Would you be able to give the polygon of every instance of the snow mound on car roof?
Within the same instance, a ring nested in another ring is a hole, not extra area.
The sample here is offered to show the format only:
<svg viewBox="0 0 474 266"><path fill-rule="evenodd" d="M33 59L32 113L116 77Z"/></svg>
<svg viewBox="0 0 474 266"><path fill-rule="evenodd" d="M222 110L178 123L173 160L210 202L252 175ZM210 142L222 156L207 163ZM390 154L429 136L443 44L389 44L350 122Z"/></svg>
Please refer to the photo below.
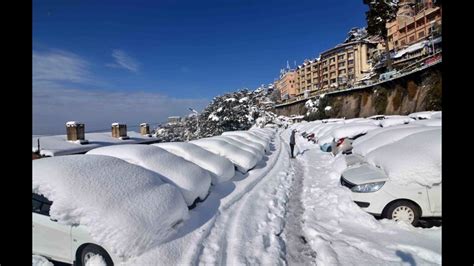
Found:
<svg viewBox="0 0 474 266"><path fill-rule="evenodd" d="M194 163L204 169L205 169L213 174L212 179L212 183L215 184L227 181L231 179L235 174L235 167L233 163L229 160L221 156L217 155L194 144L186 142L169 142L165 143L152 144L189 161Z"/></svg>
<svg viewBox="0 0 474 266"><path fill-rule="evenodd" d="M383 127L388 127L392 126L399 125L407 124L414 121L413 119L407 116L386 116L385 119L380 122L380 125Z"/></svg>
<svg viewBox="0 0 474 266"><path fill-rule="evenodd" d="M177 188L169 184L163 183L160 175L146 169L109 156L91 155L72 155L40 159L33 161L33 192L43 195L53 202L50 210L51 218L56 219L61 223L68 224L80 224L89 232L92 238L118 256L127 257L138 255L147 250L162 243L174 234L176 225L188 217L188 209L182 196Z"/></svg>
<svg viewBox="0 0 474 266"><path fill-rule="evenodd" d="M373 165L378 166L386 172L389 177L395 182L403 184L417 183L424 186L432 186L441 182L441 128L436 128L431 130L419 132L408 136L398 141L381 147L367 154L367 161Z"/></svg>
<svg viewBox="0 0 474 266"><path fill-rule="evenodd" d="M335 139L337 140L341 138L352 138L356 136L361 134L365 134L369 131L380 128L381 127L372 124L354 123L352 124L347 124L331 131L331 136Z"/></svg>
<svg viewBox="0 0 474 266"><path fill-rule="evenodd" d="M204 199L208 194L211 182L211 174L207 171L197 165L156 146L135 144L107 146L91 150L86 154L94 154L112 156L143 167L160 174L164 177L164 181L177 186L180 190L188 206L192 205L197 198Z"/></svg>
<svg viewBox="0 0 474 266"><path fill-rule="evenodd" d="M237 140L228 136L215 136L211 138L223 140L242 149L251 153L256 156L258 162L259 161L263 158L264 151L257 148L253 147L245 142L243 142L239 140Z"/></svg>
<svg viewBox="0 0 474 266"><path fill-rule="evenodd" d="M258 161L256 155L230 143L220 139L212 138L202 138L204 139L194 140L190 142L218 155L222 156L230 160L237 168L241 172L245 173L256 165Z"/></svg>
<svg viewBox="0 0 474 266"><path fill-rule="evenodd" d="M222 136L240 136L245 138L250 141L258 143L261 145L263 145L265 149L265 151L269 151L269 146L270 140L267 139L256 135L257 134L247 131L228 131L222 133Z"/></svg>
<svg viewBox="0 0 474 266"><path fill-rule="evenodd" d="M364 156L368 153L380 147L397 141L405 137L416 133L433 129L434 128L429 127L419 126L403 126L384 128L375 132L373 131L368 133L368 134L357 139L353 143L353 148L352 152L355 154L359 154ZM369 133L374 133L372 135Z"/></svg>

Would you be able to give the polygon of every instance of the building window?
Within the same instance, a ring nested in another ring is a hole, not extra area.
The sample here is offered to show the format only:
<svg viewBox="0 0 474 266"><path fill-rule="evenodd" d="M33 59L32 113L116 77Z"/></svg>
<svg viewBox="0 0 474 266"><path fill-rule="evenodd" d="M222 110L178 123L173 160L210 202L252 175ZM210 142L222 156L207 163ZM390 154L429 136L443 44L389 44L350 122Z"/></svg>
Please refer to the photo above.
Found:
<svg viewBox="0 0 474 266"><path fill-rule="evenodd" d="M334 58L330 58L329 63L331 63L335 62L335 58L333 57Z"/></svg>
<svg viewBox="0 0 474 266"><path fill-rule="evenodd" d="M344 59L344 55L339 55L338 58L338 60L343 60Z"/></svg>
<svg viewBox="0 0 474 266"><path fill-rule="evenodd" d="M415 36L410 36L409 38L409 42L413 42L415 38Z"/></svg>
<svg viewBox="0 0 474 266"><path fill-rule="evenodd" d="M405 40L401 40L401 44L402 46L406 44Z"/></svg>
<svg viewBox="0 0 474 266"><path fill-rule="evenodd" d="M354 60L348 60L348 65L352 65L354 62Z"/></svg>
<svg viewBox="0 0 474 266"><path fill-rule="evenodd" d="M346 71L344 68L343 70L339 70L339 74L345 74L346 72Z"/></svg>
<svg viewBox="0 0 474 266"><path fill-rule="evenodd" d="M352 67L350 68L348 68L348 72L351 73L355 72L354 71L354 68Z"/></svg>
<svg viewBox="0 0 474 266"><path fill-rule="evenodd" d="M353 52L349 52L351 53L348 53L348 57L349 59L353 58Z"/></svg>
<svg viewBox="0 0 474 266"><path fill-rule="evenodd" d="M418 37L419 38L425 37L424 36L424 31L420 31L422 32L419 32Z"/></svg>
<svg viewBox="0 0 474 266"><path fill-rule="evenodd" d="M330 83L331 81L331 84L336 83L336 79L331 79Z"/></svg>
<svg viewBox="0 0 474 266"><path fill-rule="evenodd" d="M331 66L330 66L329 70L334 70L335 68L335 66L333 65Z"/></svg>
<svg viewBox="0 0 474 266"><path fill-rule="evenodd" d="M340 62L342 63L338 63L338 67L344 67L345 66L345 62Z"/></svg>

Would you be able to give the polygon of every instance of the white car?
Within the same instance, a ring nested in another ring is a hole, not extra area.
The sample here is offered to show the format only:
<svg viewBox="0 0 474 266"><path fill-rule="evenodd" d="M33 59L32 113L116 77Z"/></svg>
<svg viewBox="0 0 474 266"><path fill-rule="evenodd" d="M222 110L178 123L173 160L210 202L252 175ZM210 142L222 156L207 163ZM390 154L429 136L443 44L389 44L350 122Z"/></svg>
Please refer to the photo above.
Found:
<svg viewBox="0 0 474 266"><path fill-rule="evenodd" d="M429 130L415 132L410 128L386 131L393 134L378 134L367 140L369 145L361 149L360 143L354 147L354 155L346 157L346 162L349 167L342 173L341 184L349 188L352 192L352 198L361 208L370 213L394 220L404 220L415 225L420 217L441 217L442 213L441 204L441 189L442 185L441 162L441 127L429 127Z"/></svg>
<svg viewBox="0 0 474 266"><path fill-rule="evenodd" d="M99 245L92 239L82 226L78 225L74 226L61 224L49 217L49 212L52 202L43 196L33 193L32 197L33 245L33 253L53 260L76 265L86 265L87 261L95 255L99 255L103 258L107 265L114 265L113 261L118 261L111 252L108 252L106 248Z"/></svg>
<svg viewBox="0 0 474 266"><path fill-rule="evenodd" d="M341 179L341 184L351 190L352 198L357 205L369 213L389 219L397 221L405 221L415 225L420 217L440 217L442 213L441 204L441 183L428 187L413 183L409 185L401 185L393 181L380 169L374 166L367 164L364 164L346 169L342 174Z"/></svg>

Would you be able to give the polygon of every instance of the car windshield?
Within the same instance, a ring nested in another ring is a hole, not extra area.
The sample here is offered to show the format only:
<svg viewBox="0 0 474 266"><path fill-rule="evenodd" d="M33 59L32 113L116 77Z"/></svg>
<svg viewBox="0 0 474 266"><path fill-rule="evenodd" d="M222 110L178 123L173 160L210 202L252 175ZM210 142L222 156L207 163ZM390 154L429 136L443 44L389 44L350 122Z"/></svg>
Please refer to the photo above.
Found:
<svg viewBox="0 0 474 266"><path fill-rule="evenodd" d="M49 216L49 213L52 202L47 199L47 198L43 196L38 194L32 193L32 210L33 212L48 216Z"/></svg>

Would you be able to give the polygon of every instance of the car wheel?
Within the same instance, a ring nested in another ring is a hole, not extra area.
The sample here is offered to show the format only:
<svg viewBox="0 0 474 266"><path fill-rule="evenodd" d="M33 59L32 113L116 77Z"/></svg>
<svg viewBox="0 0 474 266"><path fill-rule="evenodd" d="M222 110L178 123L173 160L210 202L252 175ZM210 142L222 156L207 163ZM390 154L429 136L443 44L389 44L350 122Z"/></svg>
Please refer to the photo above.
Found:
<svg viewBox="0 0 474 266"><path fill-rule="evenodd" d="M395 221L404 221L412 224L413 225L417 225L420 214L419 207L415 204L409 201L401 200L402 201L397 201L388 206L384 215L384 218L391 219Z"/></svg>
<svg viewBox="0 0 474 266"><path fill-rule="evenodd" d="M82 250L80 259L80 263L79 265L85 266L87 263L92 257L96 255L100 255L105 261L107 266L112 266L113 264L112 260L107 252L102 248L96 245L91 244L89 245L88 245Z"/></svg>

